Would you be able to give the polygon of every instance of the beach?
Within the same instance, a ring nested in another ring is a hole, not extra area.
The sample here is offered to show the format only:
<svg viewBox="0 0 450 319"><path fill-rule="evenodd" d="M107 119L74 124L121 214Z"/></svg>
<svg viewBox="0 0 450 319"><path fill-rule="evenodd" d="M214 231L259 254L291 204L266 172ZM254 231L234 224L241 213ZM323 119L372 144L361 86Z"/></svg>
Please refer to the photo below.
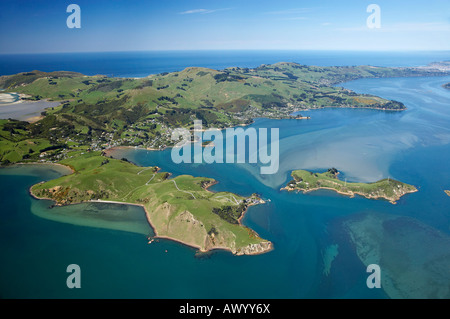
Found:
<svg viewBox="0 0 450 319"><path fill-rule="evenodd" d="M17 98L12 94L8 93L0 93L0 104L7 103L12 103L16 102Z"/></svg>

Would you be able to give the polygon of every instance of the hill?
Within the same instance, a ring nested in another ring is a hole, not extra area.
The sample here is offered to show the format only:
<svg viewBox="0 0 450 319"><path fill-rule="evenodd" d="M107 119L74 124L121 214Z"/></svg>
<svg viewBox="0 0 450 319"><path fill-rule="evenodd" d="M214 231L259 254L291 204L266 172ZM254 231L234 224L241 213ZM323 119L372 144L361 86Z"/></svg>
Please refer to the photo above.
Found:
<svg viewBox="0 0 450 319"><path fill-rule="evenodd" d="M262 253L272 249L272 243L262 239L253 231L240 224L240 220L248 207L262 201L256 196L246 198L230 193L224 192L214 193L205 189L216 182L212 179L185 175L171 178L169 173L159 171L158 167L139 167L124 160L119 160L105 157L98 152L80 152L59 163L73 168L74 173L54 180L34 185L30 191L35 197L50 199L61 205L75 204L88 201L101 201L133 204L143 206L146 211L147 217L158 238L169 238L197 248L201 251L207 251L213 249L226 249L238 255Z"/></svg>
<svg viewBox="0 0 450 319"><path fill-rule="evenodd" d="M388 68L368 66L334 67L308 66L283 62L251 69L234 67L219 71L205 68L191 67L178 72L158 74L139 79L123 78L110 78L101 75L87 76L73 72L46 72L35 71L0 77L0 85L5 91L24 94L33 100L45 99L62 102L60 106L54 107L43 112L44 118L35 123L29 124L11 120L0 122L1 163L7 163L33 159L45 152L44 158L55 160L63 158L66 148L88 146L95 150L120 145L160 148L173 145L171 137L174 128L183 127L192 128L194 119L201 119L204 127L224 128L251 123L254 118L296 118L291 114L306 109L330 107L374 108L389 111L399 111L407 109L401 102L388 100L367 94L359 94L334 85L342 82L362 78L405 76L430 76L449 74L440 69L442 65L425 68ZM34 147L44 141L54 148L51 152L42 151L49 147ZM26 145L32 146L29 150Z"/></svg>

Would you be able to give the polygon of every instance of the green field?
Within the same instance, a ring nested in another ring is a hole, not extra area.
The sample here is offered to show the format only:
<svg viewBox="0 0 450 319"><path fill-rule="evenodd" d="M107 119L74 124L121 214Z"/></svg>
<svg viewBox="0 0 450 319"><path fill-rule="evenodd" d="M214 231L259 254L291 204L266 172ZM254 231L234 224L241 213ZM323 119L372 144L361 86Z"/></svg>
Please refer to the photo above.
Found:
<svg viewBox="0 0 450 319"><path fill-rule="evenodd" d="M93 200L110 201L142 205L146 209L148 218L153 226L157 236L168 237L198 248L203 251L218 248L228 249L237 254L253 254L268 250L272 245L268 242L262 239L253 231L240 224L238 220L248 206L258 200L255 196L248 199L228 192L213 193L208 191L204 188L215 181L208 178L185 176L179 176L171 179L169 174L165 172L159 172L157 167L139 167L126 161L109 158L100 155L100 152L79 152L60 162L70 167L74 170L73 174L33 186L32 193L39 198L50 198L60 205L74 204ZM226 219L213 211L221 210L226 211L230 209L241 213Z"/></svg>
<svg viewBox="0 0 450 319"><path fill-rule="evenodd" d="M352 197L356 194L372 199L385 199L393 203L400 199L403 195L417 191L416 187L391 179L385 179L372 183L354 183L340 180L338 177L339 172L335 169L330 169L326 172L322 173L315 173L304 170L294 170L291 175L293 178L284 189L291 191L300 191L307 192L319 189L329 189L334 190L342 194L352 196Z"/></svg>

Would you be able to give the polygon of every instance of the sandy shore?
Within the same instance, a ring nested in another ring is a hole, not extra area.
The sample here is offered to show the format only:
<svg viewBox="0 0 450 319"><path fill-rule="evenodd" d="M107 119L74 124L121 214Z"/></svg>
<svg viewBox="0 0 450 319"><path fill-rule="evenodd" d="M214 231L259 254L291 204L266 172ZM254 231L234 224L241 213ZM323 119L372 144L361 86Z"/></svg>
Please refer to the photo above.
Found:
<svg viewBox="0 0 450 319"><path fill-rule="evenodd" d="M114 204L129 205L138 206L143 208L145 212L147 220L155 235L148 239L164 239L173 241L184 245L190 247L197 249L201 253L206 253L211 252L215 250L223 250L228 251L234 254L237 254L228 247L215 246L214 248L204 250L200 246L190 243L188 243L182 240L175 238L169 236L159 235L149 216L149 213L146 207L142 204L129 203L112 201L98 200L91 200L87 202L100 203L109 203ZM253 254L251 255L257 255L265 253L273 250L273 245L274 244L270 243L270 249L268 250ZM239 221L239 225L245 227ZM213 185L217 183L210 184L208 187ZM240 219L244 216L244 211ZM255 233L257 236L256 232Z"/></svg>
<svg viewBox="0 0 450 319"><path fill-rule="evenodd" d="M35 162L32 162L28 163L17 163L12 166L19 165L40 165L38 166L47 165L60 167L65 169L63 170L67 170L68 174L64 174L66 175L69 175L75 173L75 171L72 167L58 163L43 163Z"/></svg>
<svg viewBox="0 0 450 319"><path fill-rule="evenodd" d="M0 103L5 103L12 104L17 102L19 102L14 100L16 99L12 94L8 93L0 93Z"/></svg>
<svg viewBox="0 0 450 319"><path fill-rule="evenodd" d="M5 104L6 105L11 105L18 104L26 102L39 102L37 101L32 101L26 100L24 99L29 98L32 96L30 95L19 93L13 92L9 92L7 93L0 93L0 102ZM15 98L16 99L13 95L13 94L18 95L19 98L16 102ZM44 100L47 101L47 100L48 99Z"/></svg>
<svg viewBox="0 0 450 319"><path fill-rule="evenodd" d="M157 235L159 234L155 227L150 218L149 213L146 206L142 204L124 202L105 200L91 200L87 201L83 201L79 203L75 203L73 204L88 203L106 203L124 205L129 205L141 207L144 209L147 220L155 235L148 239L165 239L180 243L180 244L197 249L201 253L205 253L210 252L216 250L224 250L229 251L234 254L238 254L232 251L229 247L219 247L217 246L213 248L205 250L201 247L197 245L192 244L179 239L168 236ZM34 185L29 188L29 193L33 198L41 200L49 200L55 202L53 198L39 197L33 194L32 189ZM274 244L270 243L270 249L256 253L251 255L256 255L265 253L273 249L273 245ZM57 164L67 168L69 167L59 164ZM208 186L208 187L213 185L213 183ZM70 168L69 168L72 172L74 171ZM54 165L53 163L49 165ZM245 211L242 216L243 217Z"/></svg>
<svg viewBox="0 0 450 319"><path fill-rule="evenodd" d="M165 148L158 149L154 148L142 148L131 146L115 146L104 150L106 156L108 157L113 155L116 150L135 149L140 150L157 151L161 151L165 149Z"/></svg>
<svg viewBox="0 0 450 319"><path fill-rule="evenodd" d="M25 119L26 122L33 123L37 122L45 117L41 115L42 116L35 116Z"/></svg>

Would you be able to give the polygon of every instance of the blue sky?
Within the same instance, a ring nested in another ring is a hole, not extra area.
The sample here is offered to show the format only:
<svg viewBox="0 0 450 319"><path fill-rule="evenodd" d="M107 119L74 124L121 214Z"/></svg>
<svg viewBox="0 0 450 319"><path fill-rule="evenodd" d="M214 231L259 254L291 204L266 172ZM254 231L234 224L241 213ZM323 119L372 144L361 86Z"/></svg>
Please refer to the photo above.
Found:
<svg viewBox="0 0 450 319"><path fill-rule="evenodd" d="M51 1L35 0L2 0L0 11L0 23L1 37L0 53L77 52L102 51L181 50L247 49L316 50L450 50L450 0L387 0L353 0L347 1L325 0L308 1L296 0L226 0L166 0L162 1L144 0L73 0L69 1L55 0ZM66 25L66 7L73 2L81 7L81 29L69 29ZM366 11L367 6L373 3L381 7L381 29L369 29L365 23L369 15Z"/></svg>

